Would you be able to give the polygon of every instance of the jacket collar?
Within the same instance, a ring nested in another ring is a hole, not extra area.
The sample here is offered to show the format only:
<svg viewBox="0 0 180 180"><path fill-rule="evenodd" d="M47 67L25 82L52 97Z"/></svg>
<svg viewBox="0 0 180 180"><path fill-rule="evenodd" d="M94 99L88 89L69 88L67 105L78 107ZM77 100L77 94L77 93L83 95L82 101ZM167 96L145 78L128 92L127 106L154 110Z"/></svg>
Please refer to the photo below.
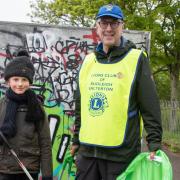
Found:
<svg viewBox="0 0 180 180"><path fill-rule="evenodd" d="M135 48L136 48L135 44L130 41L126 39L125 39L122 35L120 43L121 42L119 46L114 46L110 48L107 54L103 51L103 46L102 42L98 45L95 51L95 54L98 62L103 63L109 63L116 62L122 58L130 49Z"/></svg>

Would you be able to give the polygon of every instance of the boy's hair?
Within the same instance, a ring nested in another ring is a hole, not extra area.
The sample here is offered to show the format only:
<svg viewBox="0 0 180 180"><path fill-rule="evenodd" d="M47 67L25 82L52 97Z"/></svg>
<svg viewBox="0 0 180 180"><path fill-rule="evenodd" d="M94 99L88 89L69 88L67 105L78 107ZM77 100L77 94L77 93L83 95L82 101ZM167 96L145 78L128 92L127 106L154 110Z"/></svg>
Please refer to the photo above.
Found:
<svg viewBox="0 0 180 180"><path fill-rule="evenodd" d="M4 75L4 79L7 81L10 77L15 76L26 77L30 82L31 84L33 81L33 77L35 73L35 70L33 64L31 62L29 57L25 56L18 56L20 57L16 57L9 63L8 64L5 68Z"/></svg>

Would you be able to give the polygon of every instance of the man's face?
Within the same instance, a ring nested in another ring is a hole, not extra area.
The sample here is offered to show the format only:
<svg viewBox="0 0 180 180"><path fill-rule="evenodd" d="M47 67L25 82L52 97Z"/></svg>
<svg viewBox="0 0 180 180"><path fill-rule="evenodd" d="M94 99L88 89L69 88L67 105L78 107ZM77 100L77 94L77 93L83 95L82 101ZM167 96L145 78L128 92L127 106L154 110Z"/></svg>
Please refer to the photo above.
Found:
<svg viewBox="0 0 180 180"><path fill-rule="evenodd" d="M98 35L103 44L106 48L110 48L112 46L119 46L120 42L120 38L122 34L123 26L123 21L121 20L106 16L97 20L96 24L96 28L97 32Z"/></svg>

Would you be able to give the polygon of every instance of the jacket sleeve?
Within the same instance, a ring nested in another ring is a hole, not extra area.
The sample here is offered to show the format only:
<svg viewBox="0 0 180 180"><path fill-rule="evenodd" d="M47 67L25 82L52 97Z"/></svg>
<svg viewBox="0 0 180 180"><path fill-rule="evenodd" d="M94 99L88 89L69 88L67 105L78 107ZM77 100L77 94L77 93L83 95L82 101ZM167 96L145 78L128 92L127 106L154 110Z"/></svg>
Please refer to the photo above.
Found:
<svg viewBox="0 0 180 180"><path fill-rule="evenodd" d="M40 163L41 167L42 177L52 177L52 148L51 143L50 132L48 120L46 114L45 117L44 121L41 121L39 129L39 137L40 153L41 153L40 158Z"/></svg>
<svg viewBox="0 0 180 180"><path fill-rule="evenodd" d="M160 106L158 98L154 81L151 72L149 62L149 60L144 53L142 53L140 59L139 73L137 91L138 101L140 109L141 114L143 119L144 128L145 128L147 134L146 138L148 145L149 151L155 151L161 148L162 132L161 115Z"/></svg>
<svg viewBox="0 0 180 180"><path fill-rule="evenodd" d="M79 134L81 123L81 99L80 95L79 82L77 82L78 86L77 84L77 89L74 94L75 94L75 118L74 128L74 132L72 140L73 145L78 145L80 144L79 139Z"/></svg>

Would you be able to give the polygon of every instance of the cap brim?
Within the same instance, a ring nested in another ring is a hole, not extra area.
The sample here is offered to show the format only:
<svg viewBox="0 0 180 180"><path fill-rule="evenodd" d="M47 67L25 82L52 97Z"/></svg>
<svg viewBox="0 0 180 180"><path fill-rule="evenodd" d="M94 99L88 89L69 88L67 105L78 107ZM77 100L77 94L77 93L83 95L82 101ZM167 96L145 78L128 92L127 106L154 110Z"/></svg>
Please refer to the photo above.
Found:
<svg viewBox="0 0 180 180"><path fill-rule="evenodd" d="M101 17L108 16L119 19L123 20L124 19L120 16L112 14L107 14L109 13L101 15L100 15L95 18L97 19Z"/></svg>

